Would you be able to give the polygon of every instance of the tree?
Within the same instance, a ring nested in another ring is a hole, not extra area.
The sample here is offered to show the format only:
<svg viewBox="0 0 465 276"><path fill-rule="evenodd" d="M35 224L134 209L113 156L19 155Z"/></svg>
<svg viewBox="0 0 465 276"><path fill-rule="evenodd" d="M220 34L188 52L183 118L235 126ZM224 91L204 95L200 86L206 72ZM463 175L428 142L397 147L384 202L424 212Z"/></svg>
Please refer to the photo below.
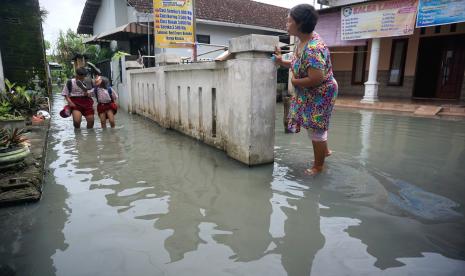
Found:
<svg viewBox="0 0 465 276"><path fill-rule="evenodd" d="M67 76L69 77L73 75L73 67L71 62L75 56L85 56L87 60L95 64L106 59L111 58L112 52L108 49L102 48L98 45L88 45L83 43L84 36L77 34L70 29L69 28L66 32L60 31L60 33L56 43L56 55L55 55L57 62L62 65Z"/></svg>
<svg viewBox="0 0 465 276"><path fill-rule="evenodd" d="M51 49L51 43L49 41L45 40L44 39L44 43L45 49L46 51L50 49Z"/></svg>

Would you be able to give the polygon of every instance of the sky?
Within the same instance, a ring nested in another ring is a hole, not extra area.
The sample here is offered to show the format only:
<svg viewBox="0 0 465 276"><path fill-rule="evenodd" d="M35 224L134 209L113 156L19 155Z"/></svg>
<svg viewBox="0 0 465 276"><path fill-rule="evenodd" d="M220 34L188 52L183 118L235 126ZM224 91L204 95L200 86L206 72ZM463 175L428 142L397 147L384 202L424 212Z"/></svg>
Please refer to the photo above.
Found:
<svg viewBox="0 0 465 276"><path fill-rule="evenodd" d="M85 0L39 0L41 7L48 11L48 15L43 26L45 39L50 42L53 46L58 37L59 30L65 31L70 28L74 31L76 31L85 2ZM301 0L256 0L259 2L290 8L298 4L305 3L309 3L311 4L316 3L316 0L309 0L305 1Z"/></svg>
<svg viewBox="0 0 465 276"><path fill-rule="evenodd" d="M48 11L47 17L43 25L44 35L45 39L53 45L58 37L59 30L65 31L70 28L76 32L80 17L84 7L85 0L39 0L40 6L44 9Z"/></svg>

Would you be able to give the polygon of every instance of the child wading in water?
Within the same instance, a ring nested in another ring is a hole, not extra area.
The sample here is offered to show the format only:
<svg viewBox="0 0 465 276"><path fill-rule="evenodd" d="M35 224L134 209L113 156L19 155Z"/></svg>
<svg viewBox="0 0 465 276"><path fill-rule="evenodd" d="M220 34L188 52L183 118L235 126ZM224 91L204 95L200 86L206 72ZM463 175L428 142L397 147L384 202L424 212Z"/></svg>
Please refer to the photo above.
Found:
<svg viewBox="0 0 465 276"><path fill-rule="evenodd" d="M117 112L117 105L115 101L118 97L117 93L111 88L107 80L104 80L101 76L97 76L95 80L95 87L91 92L96 99L98 103L97 108L98 115L100 119L102 128L106 128L106 121L108 120L112 129L115 127L115 115Z"/></svg>

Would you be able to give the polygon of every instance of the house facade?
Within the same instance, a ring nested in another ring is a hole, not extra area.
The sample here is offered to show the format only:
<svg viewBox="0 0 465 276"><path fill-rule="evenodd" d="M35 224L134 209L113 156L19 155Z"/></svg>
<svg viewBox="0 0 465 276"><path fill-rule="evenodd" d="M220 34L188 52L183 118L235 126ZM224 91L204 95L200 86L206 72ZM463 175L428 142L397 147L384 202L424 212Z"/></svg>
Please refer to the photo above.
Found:
<svg viewBox="0 0 465 276"><path fill-rule="evenodd" d="M348 46L343 44L351 41L345 41L331 45L333 67L336 78L339 84L340 95L346 95L363 97L367 102L377 101L379 97L390 97L412 99L428 99L454 101L465 101L465 95L465 22L457 22L450 24L446 23L427 27L415 28L412 35L352 41L353 45ZM319 1L325 4L330 4L334 6L320 11L320 21L330 17L341 17L341 10L349 4L381 2L387 1ZM341 31L340 21L339 24L329 29L320 30L320 34L326 39L336 34L340 37ZM376 73L376 94L373 95L368 86L374 86L369 80L370 70ZM457 11L465 18L465 9ZM380 54L373 55L373 49ZM376 62L371 62L374 55Z"/></svg>
<svg viewBox="0 0 465 276"><path fill-rule="evenodd" d="M196 31L199 58L213 58L220 55L222 51L211 52L217 49L221 49L226 46L231 38L251 34L286 35L286 20L288 9L265 4L248 0L195 0L196 22ZM152 0L88 0L85 5L78 28L78 33L93 35L92 39L87 40L91 43L109 43L116 40L118 49L134 55L142 54L147 55L162 53L171 53L181 57L189 57L193 55L191 49L180 48L174 49L155 49L153 41L153 13ZM212 53L204 55L208 52Z"/></svg>

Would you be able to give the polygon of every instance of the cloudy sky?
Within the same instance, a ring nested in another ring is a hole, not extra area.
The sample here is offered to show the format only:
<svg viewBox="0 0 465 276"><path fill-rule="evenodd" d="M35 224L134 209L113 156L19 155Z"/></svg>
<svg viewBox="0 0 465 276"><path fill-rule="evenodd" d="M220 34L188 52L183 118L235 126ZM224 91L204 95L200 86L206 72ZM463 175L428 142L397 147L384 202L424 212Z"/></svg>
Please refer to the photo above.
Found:
<svg viewBox="0 0 465 276"><path fill-rule="evenodd" d="M39 0L41 7L48 11L49 13L43 26L45 39L51 42L53 46L58 36L59 30L66 30L69 28L76 31L84 5L85 0ZM305 1L301 0L258 0L256 1L289 8L301 3L309 3L311 4L316 3L316 0L309 0Z"/></svg>

